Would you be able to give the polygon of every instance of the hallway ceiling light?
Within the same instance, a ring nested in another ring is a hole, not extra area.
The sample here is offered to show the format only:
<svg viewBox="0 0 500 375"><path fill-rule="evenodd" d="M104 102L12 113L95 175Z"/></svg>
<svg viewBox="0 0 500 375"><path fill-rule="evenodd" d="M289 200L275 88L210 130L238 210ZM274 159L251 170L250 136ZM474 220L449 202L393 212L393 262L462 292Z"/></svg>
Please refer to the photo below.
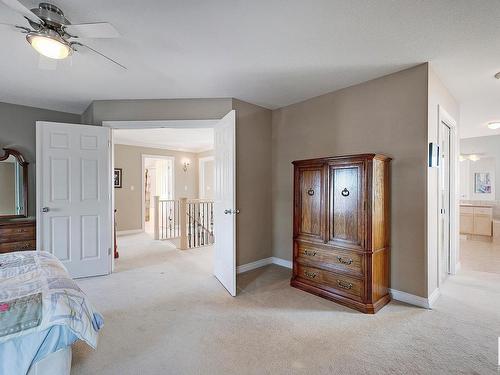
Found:
<svg viewBox="0 0 500 375"><path fill-rule="evenodd" d="M488 128L493 130L500 129L500 122L492 122L488 123Z"/></svg>
<svg viewBox="0 0 500 375"><path fill-rule="evenodd" d="M479 156L475 154L471 154L470 156L469 154L469 160L473 161L474 162L480 160L480 157Z"/></svg>

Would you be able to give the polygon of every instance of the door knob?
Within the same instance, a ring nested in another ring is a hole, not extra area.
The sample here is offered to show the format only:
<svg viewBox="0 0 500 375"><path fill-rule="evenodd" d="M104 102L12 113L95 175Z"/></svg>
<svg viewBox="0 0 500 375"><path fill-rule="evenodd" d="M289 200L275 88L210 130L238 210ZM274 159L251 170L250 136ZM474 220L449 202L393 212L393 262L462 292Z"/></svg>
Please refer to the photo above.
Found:
<svg viewBox="0 0 500 375"><path fill-rule="evenodd" d="M43 213L46 213L50 211L49 207L43 207L42 210Z"/></svg>
<svg viewBox="0 0 500 375"><path fill-rule="evenodd" d="M224 209L224 214L239 214L240 212L240 210L238 209L234 210L230 209L226 209L225 211Z"/></svg>

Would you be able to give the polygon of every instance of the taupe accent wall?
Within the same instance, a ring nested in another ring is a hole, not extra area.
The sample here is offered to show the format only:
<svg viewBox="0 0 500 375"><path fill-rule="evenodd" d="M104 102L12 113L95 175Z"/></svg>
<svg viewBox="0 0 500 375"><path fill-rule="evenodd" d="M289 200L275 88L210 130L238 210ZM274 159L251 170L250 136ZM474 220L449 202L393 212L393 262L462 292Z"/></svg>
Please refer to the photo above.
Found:
<svg viewBox="0 0 500 375"><path fill-rule="evenodd" d="M213 99L163 99L141 100L101 100L92 102L82 116L84 121L89 121L90 124L101 125L103 121L121 121L176 120L193 120L220 119L232 109L232 99L228 98L217 98Z"/></svg>
<svg viewBox="0 0 500 375"><path fill-rule="evenodd" d="M2 148L7 147L13 148L21 152L29 163L28 169L29 173L29 184L28 211L29 215L34 216L36 207L35 188L35 158L36 150L35 127L36 121L47 121L79 124L81 121L81 116L77 114L68 113L6 103L0 103L0 153L3 154Z"/></svg>
<svg viewBox="0 0 500 375"><path fill-rule="evenodd" d="M271 209L272 202L271 187L271 131L272 111L240 100L234 99L232 108L236 110L236 152L237 166L236 170L237 180L237 208L241 211L237 218L237 266L272 256L271 239L272 228Z"/></svg>
<svg viewBox="0 0 500 375"><path fill-rule="evenodd" d="M381 153L393 158L391 169L391 234L391 288L420 296L426 296L426 227L427 119L427 63L412 68L273 111L272 128L272 189L273 255L288 260L292 260L292 215L293 201L292 160L362 153Z"/></svg>

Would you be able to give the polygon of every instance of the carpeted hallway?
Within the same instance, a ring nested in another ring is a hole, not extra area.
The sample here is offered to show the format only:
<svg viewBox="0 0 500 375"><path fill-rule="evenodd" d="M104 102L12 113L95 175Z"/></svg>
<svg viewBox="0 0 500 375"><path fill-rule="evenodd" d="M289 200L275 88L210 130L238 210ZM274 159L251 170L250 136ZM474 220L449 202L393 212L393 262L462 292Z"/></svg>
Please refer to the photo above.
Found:
<svg viewBox="0 0 500 375"><path fill-rule="evenodd" d="M393 301L376 315L365 315L298 290L289 287L290 270L272 265L238 276L239 296L233 299L212 275L211 248L202 248L182 252L161 242L152 241L146 234L120 237L120 257L115 272L109 276L77 281L104 316L105 322L96 353L81 343L74 348L72 374L120 374L450 374L497 374L497 344L500 333L500 274L481 272L465 269L457 276L449 278L434 309L430 311Z"/></svg>

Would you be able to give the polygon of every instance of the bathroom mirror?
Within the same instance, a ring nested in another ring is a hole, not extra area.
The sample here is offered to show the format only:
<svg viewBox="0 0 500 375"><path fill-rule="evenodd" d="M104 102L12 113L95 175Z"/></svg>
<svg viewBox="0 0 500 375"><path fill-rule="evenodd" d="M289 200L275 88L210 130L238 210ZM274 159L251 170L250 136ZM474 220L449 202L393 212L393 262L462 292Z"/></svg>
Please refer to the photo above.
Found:
<svg viewBox="0 0 500 375"><path fill-rule="evenodd" d="M7 218L12 218L27 217L28 189L28 164L20 152L9 148L4 148L2 156L0 152L0 219Z"/></svg>

